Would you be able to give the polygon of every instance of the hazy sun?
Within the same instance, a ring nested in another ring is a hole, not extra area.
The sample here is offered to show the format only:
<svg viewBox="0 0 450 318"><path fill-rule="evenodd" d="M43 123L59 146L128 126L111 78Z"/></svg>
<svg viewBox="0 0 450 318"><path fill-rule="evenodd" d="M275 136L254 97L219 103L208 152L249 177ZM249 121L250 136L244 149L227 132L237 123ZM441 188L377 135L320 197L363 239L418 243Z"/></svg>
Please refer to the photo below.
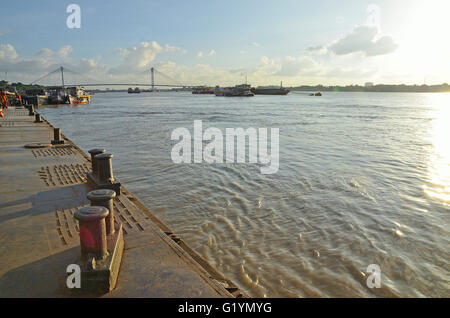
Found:
<svg viewBox="0 0 450 318"><path fill-rule="evenodd" d="M411 69L423 74L424 77L431 76L439 78L443 81L450 76L450 42L447 37L446 34L450 28L450 1L446 0L432 0L430 1L411 1L411 7L402 8L402 14L398 16L402 17L403 21L397 21L399 28L399 41L401 52L401 58L409 65Z"/></svg>

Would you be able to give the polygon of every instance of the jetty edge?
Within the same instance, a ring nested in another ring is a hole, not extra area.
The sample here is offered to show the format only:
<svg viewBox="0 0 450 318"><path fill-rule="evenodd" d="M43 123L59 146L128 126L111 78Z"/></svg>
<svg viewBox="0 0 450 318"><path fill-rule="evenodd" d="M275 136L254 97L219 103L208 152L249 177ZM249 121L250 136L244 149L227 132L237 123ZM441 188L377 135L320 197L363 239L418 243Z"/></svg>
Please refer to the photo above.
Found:
<svg viewBox="0 0 450 318"><path fill-rule="evenodd" d="M69 273L67 269L69 265L79 263L81 255L80 234L80 224L73 218L80 210L91 205L87 195L96 188L87 176L91 174L92 160L88 155L31 107L27 108L21 107L9 107L0 123L0 297L127 297L184 298L249 297L205 260L155 215L125 187L119 183L120 193L111 200L115 216L114 224L123 236L123 254L117 268L118 274L114 287L110 292L73 288L69 288L67 284ZM95 258L92 265L95 270Z"/></svg>

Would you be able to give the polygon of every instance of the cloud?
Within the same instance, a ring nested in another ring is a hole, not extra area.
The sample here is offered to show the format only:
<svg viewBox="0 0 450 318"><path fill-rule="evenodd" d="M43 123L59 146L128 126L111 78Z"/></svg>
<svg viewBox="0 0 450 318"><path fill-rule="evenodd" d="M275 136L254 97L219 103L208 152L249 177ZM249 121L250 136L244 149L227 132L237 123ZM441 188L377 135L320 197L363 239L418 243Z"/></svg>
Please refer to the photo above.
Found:
<svg viewBox="0 0 450 318"><path fill-rule="evenodd" d="M164 50L167 52L180 52L184 54L187 53L187 50L183 49L173 46L172 46L168 44L166 44Z"/></svg>
<svg viewBox="0 0 450 318"><path fill-rule="evenodd" d="M73 48L69 45L64 45L66 46L62 46L58 51L58 54L61 58L66 59L67 59L69 54L73 51Z"/></svg>
<svg viewBox="0 0 450 318"><path fill-rule="evenodd" d="M247 73L246 69L242 68L235 68L237 69L232 69L228 71L232 74L236 74L240 76L246 75L248 72Z"/></svg>
<svg viewBox="0 0 450 318"><path fill-rule="evenodd" d="M337 79L350 79L355 81L362 80L366 80L370 78L376 74L376 70L355 69L349 68L335 67L333 68L328 70L324 75L327 77Z"/></svg>
<svg viewBox="0 0 450 318"><path fill-rule="evenodd" d="M261 45L259 43L255 42L254 42L251 44L255 47L259 47Z"/></svg>
<svg viewBox="0 0 450 318"><path fill-rule="evenodd" d="M281 69L281 66L273 59L271 59L266 56L262 56L260 60L261 61L257 68L252 72L253 75L258 77L262 77L270 75L273 75Z"/></svg>
<svg viewBox="0 0 450 318"><path fill-rule="evenodd" d="M353 53L360 52L369 57L389 54L394 52L398 47L398 46L391 37L386 35L381 37L379 36L379 32L377 27L361 25L354 28L351 33L329 45L328 49L336 55L345 55Z"/></svg>
<svg viewBox="0 0 450 318"><path fill-rule="evenodd" d="M116 50L117 54L123 58L122 63L118 67L111 69L111 73L115 74L124 73L128 73L139 72L145 70L145 68L149 67L149 63L155 59L156 55L166 50L160 45L154 41L152 42L141 42L139 47L135 46L131 47L127 49L120 48ZM171 50L175 47L167 46L165 48Z"/></svg>
<svg viewBox="0 0 450 318"><path fill-rule="evenodd" d="M317 46L310 46L305 49L306 52L312 54L321 55L323 55L327 54L328 50L326 46L319 45Z"/></svg>
<svg viewBox="0 0 450 318"><path fill-rule="evenodd" d="M211 56L215 55L216 53L217 52L213 49L211 49L208 53L204 53L201 51L198 52L197 56L198 58L202 58L206 56L210 57Z"/></svg>
<svg viewBox="0 0 450 318"><path fill-rule="evenodd" d="M105 73L106 67L98 65L95 60L83 58L77 61L67 59L68 54L71 50L70 46L63 47L57 52L63 54L55 54L50 48L44 48L35 53L33 57L29 58L25 57L19 55L11 44L0 44L0 69L8 71L8 77L10 81L20 81L25 83L29 83L34 80L58 68L62 65L67 68L83 74L89 74L94 77ZM60 80L58 75L52 75L40 83L52 85L58 84ZM69 73L64 76L67 77L67 82L83 80L80 78L70 77L75 75Z"/></svg>
<svg viewBox="0 0 450 318"><path fill-rule="evenodd" d="M223 69L206 64L198 64L191 66L179 65L171 61L167 62L162 62L154 64L156 69L166 75L174 79L178 82L185 85L234 85L243 79L239 74L235 75L230 72ZM156 82L170 83L166 79L156 76Z"/></svg>
<svg viewBox="0 0 450 318"><path fill-rule="evenodd" d="M13 62L18 59L18 55L14 47L10 44L0 44L0 61L7 62Z"/></svg>
<svg viewBox="0 0 450 318"><path fill-rule="evenodd" d="M275 74L281 76L294 76L302 74L309 73L317 72L319 68L318 64L315 60L308 56L304 56L296 57L286 56L283 60L281 64L281 69Z"/></svg>
<svg viewBox="0 0 450 318"><path fill-rule="evenodd" d="M37 52L36 52L35 56L37 57L44 58L48 58L52 56L53 56L54 52L51 50L47 48L44 48L42 49Z"/></svg>

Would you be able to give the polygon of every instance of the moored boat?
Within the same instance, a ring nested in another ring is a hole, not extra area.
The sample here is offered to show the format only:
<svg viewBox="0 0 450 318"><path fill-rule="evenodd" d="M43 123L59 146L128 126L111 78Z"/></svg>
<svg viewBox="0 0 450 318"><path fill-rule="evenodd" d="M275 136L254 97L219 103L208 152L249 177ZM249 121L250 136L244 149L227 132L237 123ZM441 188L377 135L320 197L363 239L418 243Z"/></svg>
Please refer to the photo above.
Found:
<svg viewBox="0 0 450 318"><path fill-rule="evenodd" d="M263 87L260 86L256 88L252 88L252 93L253 91L255 95L287 95L290 91L286 88L283 87L281 82L281 84L280 87L275 86L271 86Z"/></svg>
<svg viewBox="0 0 450 318"><path fill-rule="evenodd" d="M90 103L91 96L86 94L83 87L77 86L75 87L68 87L69 95L71 98L70 103L77 104L85 104Z"/></svg>
<svg viewBox="0 0 450 318"><path fill-rule="evenodd" d="M71 104L73 100L73 98L69 95L71 94L67 94L65 88L61 87L50 87L49 89L50 93L48 97L48 104L54 105L61 104Z"/></svg>
<svg viewBox="0 0 450 318"><path fill-rule="evenodd" d="M36 106L44 105L48 104L48 95L46 90L42 88L32 88L34 89L29 89L25 91L25 96L23 97L27 102L29 104L38 105Z"/></svg>

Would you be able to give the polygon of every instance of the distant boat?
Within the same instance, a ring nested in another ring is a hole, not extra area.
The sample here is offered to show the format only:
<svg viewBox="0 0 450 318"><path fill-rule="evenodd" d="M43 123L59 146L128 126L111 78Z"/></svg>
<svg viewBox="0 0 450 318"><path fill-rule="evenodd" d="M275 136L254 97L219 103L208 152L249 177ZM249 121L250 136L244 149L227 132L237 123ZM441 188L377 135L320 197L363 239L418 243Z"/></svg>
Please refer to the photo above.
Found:
<svg viewBox="0 0 450 318"><path fill-rule="evenodd" d="M235 97L253 97L254 93L250 90L251 86L248 84L240 84L242 85L237 85L234 87L229 87L221 88L217 85L214 91L214 92L216 96Z"/></svg>
<svg viewBox="0 0 450 318"><path fill-rule="evenodd" d="M214 90L214 94L217 96L224 96L226 90L231 90L231 88L222 88L218 86L216 86Z"/></svg>
<svg viewBox="0 0 450 318"><path fill-rule="evenodd" d="M252 88L252 92L256 95L287 95L290 91L282 86L282 82L280 86L280 87L275 86L271 86L263 87L260 86L256 88Z"/></svg>
<svg viewBox="0 0 450 318"><path fill-rule="evenodd" d="M192 94L214 94L214 90L212 88L203 86L199 86L197 87L193 87L192 90Z"/></svg>
<svg viewBox="0 0 450 318"><path fill-rule="evenodd" d="M318 92L319 93L312 93L308 96L315 96L319 97L322 96L322 93Z"/></svg>
<svg viewBox="0 0 450 318"><path fill-rule="evenodd" d="M137 87L134 89L130 87L128 90L128 93L141 93L140 89Z"/></svg>

